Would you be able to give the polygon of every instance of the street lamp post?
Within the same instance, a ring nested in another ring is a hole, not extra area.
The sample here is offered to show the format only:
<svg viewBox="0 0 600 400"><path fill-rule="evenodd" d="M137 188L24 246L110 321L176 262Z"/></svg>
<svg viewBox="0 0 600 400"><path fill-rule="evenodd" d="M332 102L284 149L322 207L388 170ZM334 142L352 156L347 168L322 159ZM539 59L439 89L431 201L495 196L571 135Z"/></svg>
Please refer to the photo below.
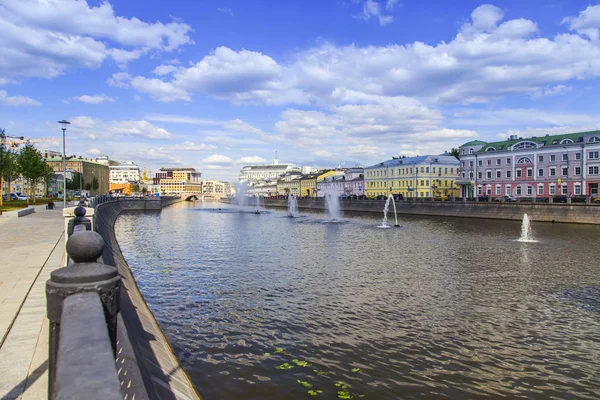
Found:
<svg viewBox="0 0 600 400"><path fill-rule="evenodd" d="M63 209L66 208L66 145L65 141L66 133L66 125L70 124L70 122L63 119L63 120L57 122L61 124L61 128L63 133Z"/></svg>

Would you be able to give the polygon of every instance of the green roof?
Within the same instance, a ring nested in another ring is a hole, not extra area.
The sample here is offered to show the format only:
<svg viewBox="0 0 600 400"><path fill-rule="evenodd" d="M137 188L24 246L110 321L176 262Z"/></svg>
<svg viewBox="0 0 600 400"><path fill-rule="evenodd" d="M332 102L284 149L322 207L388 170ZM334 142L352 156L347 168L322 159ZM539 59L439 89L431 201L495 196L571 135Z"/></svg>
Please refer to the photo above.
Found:
<svg viewBox="0 0 600 400"><path fill-rule="evenodd" d="M493 148L497 151L505 151L510 150L510 147L517 143L524 141L529 141L544 146L550 146L554 145L559 146L564 139L570 139L574 143L585 143L584 137L587 136L596 135L600 136L600 130L596 130L594 131L590 131L573 133L554 135L548 135L535 137L521 138L496 142L486 143L477 153L486 152L489 148ZM470 142L466 144L473 143L474 142Z"/></svg>
<svg viewBox="0 0 600 400"><path fill-rule="evenodd" d="M462 146L473 145L485 145L488 143L483 141L478 140L474 140L469 142L468 142L462 145L461 148Z"/></svg>

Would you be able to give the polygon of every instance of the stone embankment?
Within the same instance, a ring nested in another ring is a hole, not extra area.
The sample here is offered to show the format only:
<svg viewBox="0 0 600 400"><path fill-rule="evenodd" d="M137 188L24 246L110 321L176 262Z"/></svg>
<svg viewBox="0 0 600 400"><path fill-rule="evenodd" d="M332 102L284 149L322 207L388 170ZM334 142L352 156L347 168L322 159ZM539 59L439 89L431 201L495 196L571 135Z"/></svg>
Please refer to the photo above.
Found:
<svg viewBox="0 0 600 400"><path fill-rule="evenodd" d="M155 399L200 399L199 395L180 364L171 347L144 299L140 291L129 267L122 254L114 232L114 225L119 215L124 212L141 211L158 211L183 199L177 198L148 198L144 200L137 199L107 202L97 205L95 220L96 230L104 239L106 244L102 257L104 264L116 266L122 278L121 303L121 315L127 334L124 340L130 340L130 345L125 348L130 350L128 355L121 354L121 364L135 363L139 369L144 386L150 398Z"/></svg>
<svg viewBox="0 0 600 400"><path fill-rule="evenodd" d="M594 204L576 204L516 203L476 202L470 201L466 202L457 200L440 202L428 201L401 201L396 203L397 214L490 219L515 220L522 220L525 213L533 220L537 222L546 222L592 224L600 224L600 205ZM345 212L370 213L382 213L386 201L362 200L341 200L341 209ZM325 210L325 202L321 199L298 199L298 208L308 210ZM267 207L287 208L287 200L265 199L264 204ZM229 203L236 202L231 198L224 198L220 200Z"/></svg>

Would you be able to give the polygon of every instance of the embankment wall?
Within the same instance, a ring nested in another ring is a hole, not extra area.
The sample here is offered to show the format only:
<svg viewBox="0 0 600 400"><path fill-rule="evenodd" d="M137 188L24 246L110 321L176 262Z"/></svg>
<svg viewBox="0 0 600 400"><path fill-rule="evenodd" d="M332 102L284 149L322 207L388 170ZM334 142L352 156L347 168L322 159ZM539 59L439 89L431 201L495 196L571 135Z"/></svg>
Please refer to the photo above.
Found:
<svg viewBox="0 0 600 400"><path fill-rule="evenodd" d="M522 220L524 213L528 214L529 218L537 222L546 222L592 224L600 224L600 205L592 204L500 203L451 201L441 202L418 202L403 201L396 203L397 214L414 215L440 216L470 218L517 220ZM362 200L341 200L341 209L346 212L375 213L382 213L386 201ZM325 210L325 202L321 199L298 199L298 209ZM265 199L264 205L268 207L287 208L287 200L281 200ZM220 201L231 203L235 199L225 198Z"/></svg>
<svg viewBox="0 0 600 400"><path fill-rule="evenodd" d="M152 399L200 399L200 396L180 364L165 336L145 301L139 289L131 271L121 251L114 232L114 225L119 215L124 212L159 212L163 208L182 200L178 198L168 198L164 197L159 199L113 201L97 205L95 217L96 230L104 239L106 244L102 257L104 264L116 266L122 278L121 303L121 316L148 395Z"/></svg>

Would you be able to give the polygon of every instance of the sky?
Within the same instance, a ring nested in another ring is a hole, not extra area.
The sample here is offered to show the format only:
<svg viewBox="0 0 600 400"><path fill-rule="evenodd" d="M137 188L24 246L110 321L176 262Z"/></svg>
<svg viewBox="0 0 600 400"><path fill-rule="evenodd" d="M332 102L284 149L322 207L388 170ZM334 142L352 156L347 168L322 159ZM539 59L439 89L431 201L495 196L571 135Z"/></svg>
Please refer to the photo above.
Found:
<svg viewBox="0 0 600 400"><path fill-rule="evenodd" d="M58 120L70 120L66 136L67 153L91 157L106 155L117 161L133 161L152 172L163 166L194 166L205 178L235 181L243 164L272 162L276 152L280 161L315 167L371 165L395 156L438 154L472 140L499 141L513 134L528 136L599 129L600 1L571 0L496 1L344 0L111 0L0 0L0 125L8 135L29 137L39 149L62 150L62 134Z"/></svg>

